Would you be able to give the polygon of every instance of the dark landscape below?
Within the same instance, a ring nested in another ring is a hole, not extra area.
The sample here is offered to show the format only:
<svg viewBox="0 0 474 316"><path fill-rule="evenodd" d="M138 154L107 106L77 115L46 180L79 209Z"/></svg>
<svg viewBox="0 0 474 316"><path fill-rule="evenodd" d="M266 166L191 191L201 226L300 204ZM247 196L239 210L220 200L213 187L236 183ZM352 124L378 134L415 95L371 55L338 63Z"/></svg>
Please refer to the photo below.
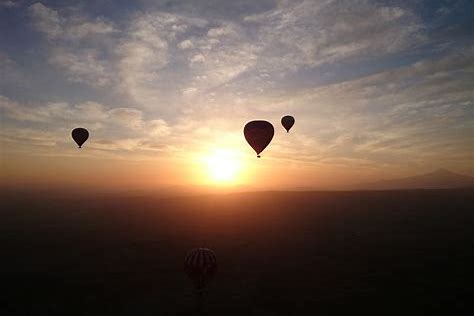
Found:
<svg viewBox="0 0 474 316"><path fill-rule="evenodd" d="M51 194L46 196L10 193L1 195L0 246L2 295L0 299L0 315L331 315L339 313L382 315L390 314L417 315L438 313L457 315L470 309L474 276L474 189L466 189L339 192L267 192L212 195L160 199L152 196L124 197L109 195L101 197L71 197ZM189 250L200 246L212 248L217 254L218 272L204 293L200 311L191 283L184 273L183 260Z"/></svg>

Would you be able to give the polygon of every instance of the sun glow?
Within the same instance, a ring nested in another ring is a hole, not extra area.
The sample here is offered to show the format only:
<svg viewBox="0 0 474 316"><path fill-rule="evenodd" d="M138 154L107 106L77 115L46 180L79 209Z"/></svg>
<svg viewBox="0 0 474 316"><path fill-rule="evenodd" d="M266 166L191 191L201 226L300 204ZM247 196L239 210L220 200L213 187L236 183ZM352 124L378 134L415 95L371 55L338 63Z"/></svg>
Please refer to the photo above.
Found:
<svg viewBox="0 0 474 316"><path fill-rule="evenodd" d="M216 150L209 155L206 160L208 175L210 181L216 183L233 183L237 182L241 167L240 161L239 161L237 153L230 150L218 149L220 150Z"/></svg>

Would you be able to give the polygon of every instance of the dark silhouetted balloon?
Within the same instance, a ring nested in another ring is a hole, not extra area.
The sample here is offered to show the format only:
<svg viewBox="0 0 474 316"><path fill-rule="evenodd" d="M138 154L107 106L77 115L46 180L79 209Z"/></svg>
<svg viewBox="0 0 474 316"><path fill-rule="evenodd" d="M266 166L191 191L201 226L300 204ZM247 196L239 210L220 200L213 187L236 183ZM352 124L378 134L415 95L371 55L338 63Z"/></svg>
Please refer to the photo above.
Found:
<svg viewBox="0 0 474 316"><path fill-rule="evenodd" d="M281 123L288 133L292 126L294 125L295 121L294 117L288 115L283 117L282 116Z"/></svg>
<svg viewBox="0 0 474 316"><path fill-rule="evenodd" d="M217 262L215 253L211 249L205 248L195 248L189 252L185 259L184 264L186 273L193 283L196 289L200 291L207 285L214 275L217 269Z"/></svg>
<svg viewBox="0 0 474 316"><path fill-rule="evenodd" d="M268 145L271 141L274 135L274 127L270 122L261 120L256 120L247 123L244 128L244 135L246 139L249 144L256 152L258 157L260 158L260 154Z"/></svg>
<svg viewBox="0 0 474 316"><path fill-rule="evenodd" d="M72 137L79 147L80 149L85 142L88 138L89 136L89 132L84 128L76 128L72 130Z"/></svg>

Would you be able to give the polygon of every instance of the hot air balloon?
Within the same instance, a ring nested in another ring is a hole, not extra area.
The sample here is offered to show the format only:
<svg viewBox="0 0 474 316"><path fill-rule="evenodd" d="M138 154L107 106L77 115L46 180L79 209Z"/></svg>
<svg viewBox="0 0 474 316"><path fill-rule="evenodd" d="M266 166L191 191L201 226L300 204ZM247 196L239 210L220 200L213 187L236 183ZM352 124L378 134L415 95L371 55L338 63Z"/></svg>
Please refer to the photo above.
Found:
<svg viewBox="0 0 474 316"><path fill-rule="evenodd" d="M294 125L295 121L295 120L293 116L285 115L287 116L282 117L281 119L281 123L288 133L292 126Z"/></svg>
<svg viewBox="0 0 474 316"><path fill-rule="evenodd" d="M245 125L244 130L244 134L245 138L249 144L256 152L258 158L260 158L260 154L268 145L271 141L274 135L274 127L270 122L261 120L256 120L249 122Z"/></svg>
<svg viewBox="0 0 474 316"><path fill-rule="evenodd" d="M207 285L214 275L216 271L217 267L217 262L215 253L211 249L205 248L195 248L189 252L184 261L186 273L193 283L198 292L201 293L203 288Z"/></svg>
<svg viewBox="0 0 474 316"><path fill-rule="evenodd" d="M82 145L83 145L88 138L89 136L89 132L84 128L76 128L74 129L73 129L71 134L73 139L77 144L80 149Z"/></svg>

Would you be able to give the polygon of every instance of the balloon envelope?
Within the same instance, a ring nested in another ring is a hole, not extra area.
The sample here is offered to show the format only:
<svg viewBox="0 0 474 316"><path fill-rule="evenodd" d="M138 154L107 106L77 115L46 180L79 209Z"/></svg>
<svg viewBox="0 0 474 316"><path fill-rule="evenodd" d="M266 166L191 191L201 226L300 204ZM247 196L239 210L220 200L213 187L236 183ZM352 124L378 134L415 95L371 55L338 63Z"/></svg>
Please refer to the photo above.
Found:
<svg viewBox="0 0 474 316"><path fill-rule="evenodd" d="M244 135L246 139L249 144L256 152L258 158L260 153L266 148L271 141L274 135L274 127L270 122L261 120L256 120L249 122L245 125L244 130Z"/></svg>
<svg viewBox="0 0 474 316"><path fill-rule="evenodd" d="M84 128L76 128L72 130L72 137L79 147L80 148L88 138L89 136L89 132Z"/></svg>
<svg viewBox="0 0 474 316"><path fill-rule="evenodd" d="M288 115L283 117L282 116L281 123L286 130L288 133L289 131L293 125L294 125L295 121L294 117Z"/></svg>
<svg viewBox="0 0 474 316"><path fill-rule="evenodd" d="M205 248L195 248L189 252L184 261L185 269L186 273L193 283L197 290L201 290L207 285L214 275L216 271L217 267L217 262L215 253L211 249Z"/></svg>

